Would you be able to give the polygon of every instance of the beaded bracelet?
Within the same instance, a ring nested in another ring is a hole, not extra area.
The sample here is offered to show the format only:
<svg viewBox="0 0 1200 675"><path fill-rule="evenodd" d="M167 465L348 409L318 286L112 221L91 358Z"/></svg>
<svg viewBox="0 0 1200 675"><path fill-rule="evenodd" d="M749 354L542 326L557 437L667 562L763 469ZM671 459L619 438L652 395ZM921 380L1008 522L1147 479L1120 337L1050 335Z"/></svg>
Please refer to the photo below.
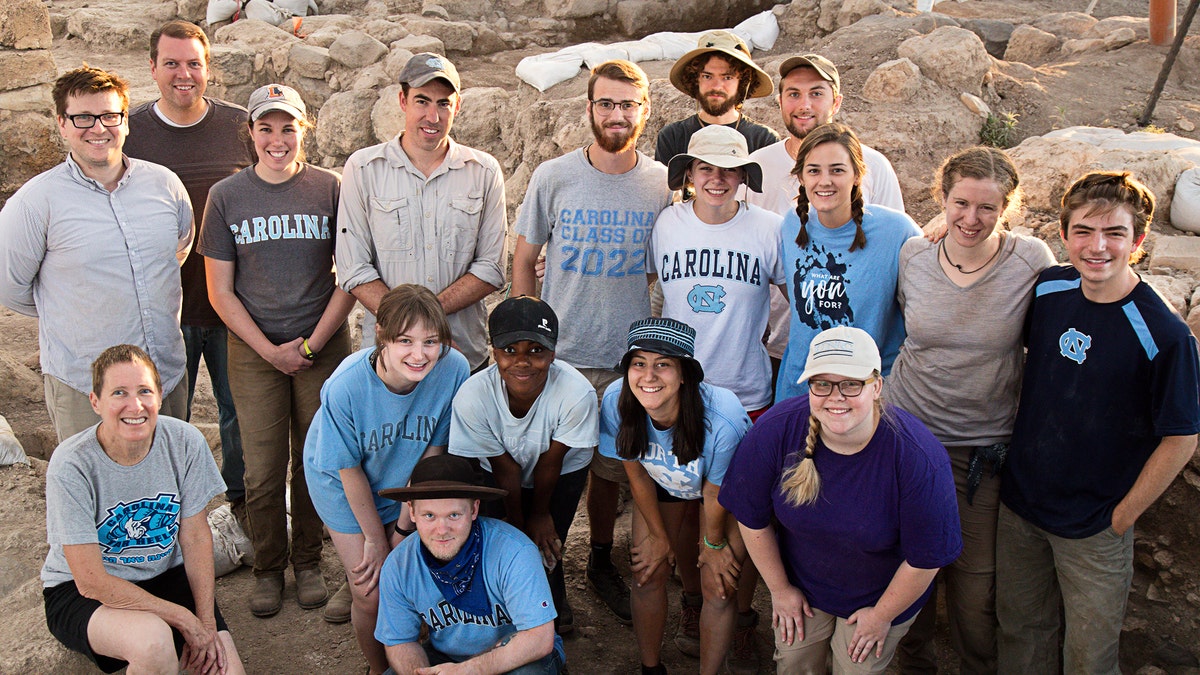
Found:
<svg viewBox="0 0 1200 675"><path fill-rule="evenodd" d="M722 542L718 545L715 545L708 540L706 534L702 538L704 545L708 548L714 550L721 550L727 547L728 543L728 540Z"/></svg>

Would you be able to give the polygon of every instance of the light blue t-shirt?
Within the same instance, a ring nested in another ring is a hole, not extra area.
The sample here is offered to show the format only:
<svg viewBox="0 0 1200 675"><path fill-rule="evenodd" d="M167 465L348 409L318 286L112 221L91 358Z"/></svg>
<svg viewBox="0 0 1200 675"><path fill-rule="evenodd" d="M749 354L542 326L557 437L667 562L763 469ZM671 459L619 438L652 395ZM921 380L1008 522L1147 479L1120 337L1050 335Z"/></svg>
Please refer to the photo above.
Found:
<svg viewBox="0 0 1200 675"><path fill-rule="evenodd" d="M790 308L790 333L776 385L775 402L807 393L807 386L796 383L805 366L811 340L819 333L834 326L852 326L865 330L877 343L882 359L882 375L888 375L905 336L902 310L896 298L900 249L906 240L922 232L905 213L875 205L866 205L862 228L867 240L866 246L849 253L857 229L853 220L835 229L826 228L818 221L815 209L810 208L807 229L809 244L802 250L795 244L801 223L795 211L787 212L782 225L782 251Z"/></svg>
<svg viewBox="0 0 1200 675"><path fill-rule="evenodd" d="M558 360L551 362L544 389L524 417L518 418L511 413L504 383L495 364L469 378L454 397L448 450L450 454L478 458L483 468L491 473L491 466L486 458L508 453L521 467L523 488L534 488L534 470L540 458L549 448L551 441L558 441L570 448L564 457L560 474L564 475L588 467L598 438L598 415L596 394L588 380L570 365Z"/></svg>
<svg viewBox="0 0 1200 675"><path fill-rule="evenodd" d="M369 482L382 523L394 521L399 517L401 502L377 496L380 489L405 486L416 463L429 446L444 446L448 444L451 404L454 394L470 373L467 361L459 351L450 348L437 362L430 373L408 394L397 394L390 391L375 372L370 361L373 347L357 352L344 360L321 388L321 406L310 426L304 449L304 466L309 492L316 510L327 527L341 533L360 533L361 529L348 504L339 470L361 466Z"/></svg>
<svg viewBox="0 0 1200 675"><path fill-rule="evenodd" d="M700 456L691 462L681 466L673 452L673 429L657 430L647 414L648 451L639 459L622 461L639 461L656 483L673 496L685 500L701 499L704 481L720 486L723 481L726 469L738 444L750 426L750 420L736 395L729 390L701 383L701 393L705 408L705 441ZM601 408L601 428L599 450L606 457L621 459L617 454L616 441L620 420L617 403L624 383L623 378L612 383L605 391Z"/></svg>
<svg viewBox="0 0 1200 675"><path fill-rule="evenodd" d="M535 628L553 620L556 614L546 574L529 572L541 568L541 556L532 541L512 525L495 519L479 517L473 526L482 528L483 548L480 567L475 574L482 574L492 611L488 616L469 616L446 601L432 578L421 551L419 536L408 537L389 554L381 570L378 618L374 636L385 646L417 642L422 622L428 625L431 644L438 651L460 662L492 649L502 640L519 631ZM555 635L554 648L564 664L566 659L560 636Z"/></svg>

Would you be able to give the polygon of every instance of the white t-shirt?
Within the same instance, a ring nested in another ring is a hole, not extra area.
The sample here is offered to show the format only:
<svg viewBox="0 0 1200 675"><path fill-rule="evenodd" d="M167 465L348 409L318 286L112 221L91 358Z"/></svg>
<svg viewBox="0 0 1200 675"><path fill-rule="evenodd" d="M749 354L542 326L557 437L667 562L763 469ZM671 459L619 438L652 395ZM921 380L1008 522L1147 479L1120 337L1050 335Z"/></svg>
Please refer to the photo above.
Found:
<svg viewBox="0 0 1200 675"><path fill-rule="evenodd" d="M593 448L599 441L598 403L596 393L586 378L565 362L556 360L551 363L545 387L523 419L517 418L510 411L506 389L495 364L469 378L458 391L453 402L448 452L455 455L479 458L483 468L490 472L490 464L486 458L508 453L522 467L522 487L532 489L534 469L541 455L549 449L551 441L559 441L570 448L563 459L561 474L571 473L589 465Z"/></svg>
<svg viewBox="0 0 1200 675"><path fill-rule="evenodd" d="M771 366L762 339L768 323L770 285L786 283L779 249L782 216L740 202L736 216L721 225L704 224L694 213L693 202L671 205L660 214L651 236L651 254L648 268L658 273L664 297L662 316L685 322L697 331L695 355L705 370L705 382L733 391L748 412L766 407L771 401Z"/></svg>
<svg viewBox="0 0 1200 675"><path fill-rule="evenodd" d="M756 193L743 188L741 192L747 202L782 215L795 209L800 182L791 173L796 161L788 154L784 140L751 153L750 159L758 163L763 171L763 193ZM862 143L863 158L867 168L867 175L862 188L865 203L881 205L904 212L903 198L896 174L888 159L881 153ZM778 290L771 291L771 307L770 334L766 348L772 357L781 358L788 342L789 323L787 314L788 302Z"/></svg>

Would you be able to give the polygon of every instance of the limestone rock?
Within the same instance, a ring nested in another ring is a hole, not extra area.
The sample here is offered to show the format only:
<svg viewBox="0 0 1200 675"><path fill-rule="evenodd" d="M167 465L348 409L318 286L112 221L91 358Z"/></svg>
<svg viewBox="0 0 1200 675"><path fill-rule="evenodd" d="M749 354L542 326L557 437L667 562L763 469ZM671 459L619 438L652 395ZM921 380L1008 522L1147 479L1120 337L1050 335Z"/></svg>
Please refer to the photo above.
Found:
<svg viewBox="0 0 1200 675"><path fill-rule="evenodd" d="M210 47L210 69L216 82L228 86L243 84L250 82L253 76L254 68L254 56L250 53L229 45L215 44Z"/></svg>
<svg viewBox="0 0 1200 675"><path fill-rule="evenodd" d="M238 48L252 54L260 54L269 53L280 47L290 49L291 45L299 43L300 39L288 32L263 21L248 19L244 19L219 28L214 35L213 41L218 44L223 44Z"/></svg>
<svg viewBox="0 0 1200 675"><path fill-rule="evenodd" d="M413 57L413 52L407 49L396 47L393 43L393 47L387 56L384 60L384 65L385 71L393 82L398 82L399 74L407 62Z"/></svg>
<svg viewBox="0 0 1200 675"><path fill-rule="evenodd" d="M461 110L454 122L454 137L464 144L484 150L494 155L502 155L506 152L501 139L503 121L507 119L507 109L512 94L501 87L472 87L463 90Z"/></svg>
<svg viewBox="0 0 1200 675"><path fill-rule="evenodd" d="M1090 38L1086 39L1069 39L1064 42L1061 48L1062 55L1073 56L1082 53L1092 51L1102 51L1105 47L1105 40L1097 38Z"/></svg>
<svg viewBox="0 0 1200 675"><path fill-rule="evenodd" d="M1053 34L1029 25L1021 25L1016 27L1011 35L1004 57L1006 61L1022 62L1031 65L1039 65L1044 63L1061 48L1061 40Z"/></svg>
<svg viewBox="0 0 1200 675"><path fill-rule="evenodd" d="M46 113L53 109L49 97L49 85L40 86L0 93L0 138L5 139L6 160L0 163L0 193L7 194L14 192L27 180L37 174L50 168L63 160L64 154L54 118ZM4 95L30 95L38 98L36 108L28 112L10 106Z"/></svg>
<svg viewBox="0 0 1200 675"><path fill-rule="evenodd" d="M602 15L608 10L608 0L545 0L545 11L548 16L559 19L577 19Z"/></svg>
<svg viewBox="0 0 1200 675"><path fill-rule="evenodd" d="M1009 39L1015 28L1013 24L1005 21L990 19L969 19L961 22L961 27L972 31L980 38L989 54L998 59L1002 59L1008 44Z"/></svg>
<svg viewBox="0 0 1200 675"><path fill-rule="evenodd" d="M366 89L377 90L387 86L395 81L387 75L384 63L378 62L360 70L349 83L349 86L342 88L353 90L361 90Z"/></svg>
<svg viewBox="0 0 1200 675"><path fill-rule="evenodd" d="M207 19L207 12L208 0L176 0L176 15L180 18L199 24Z"/></svg>
<svg viewBox="0 0 1200 675"><path fill-rule="evenodd" d="M1096 37L1103 38L1112 32L1124 28L1128 28L1134 31L1136 39L1149 40L1149 21L1147 17L1116 16L1102 19L1093 25L1083 37Z"/></svg>
<svg viewBox="0 0 1200 675"><path fill-rule="evenodd" d="M52 84L45 83L22 88L0 91L0 110L4 110L16 112L23 111L50 113L54 110L52 95Z"/></svg>
<svg viewBox="0 0 1200 675"><path fill-rule="evenodd" d="M372 37L386 45L409 35L409 32L402 24L381 19L374 19L366 23L363 30Z"/></svg>
<svg viewBox="0 0 1200 675"><path fill-rule="evenodd" d="M845 0L838 11L835 26L841 28L851 25L868 16L880 14L896 14L895 10L881 0Z"/></svg>
<svg viewBox="0 0 1200 675"><path fill-rule="evenodd" d="M517 47L499 33L487 25L477 23L474 27L476 34L470 53L476 56L493 54Z"/></svg>
<svg viewBox="0 0 1200 675"><path fill-rule="evenodd" d="M289 70L284 73L281 79L283 83L297 90L300 94L310 115L317 115L334 92L329 83L323 79L305 77L293 71Z"/></svg>
<svg viewBox="0 0 1200 675"><path fill-rule="evenodd" d="M1167 274L1142 273L1141 278L1148 284L1182 316L1187 316L1188 308L1187 304L1189 296L1192 292L1195 285L1193 280L1186 278L1180 278ZM1164 264L1156 258L1152 260L1156 266Z"/></svg>
<svg viewBox="0 0 1200 675"><path fill-rule="evenodd" d="M40 84L50 83L55 80L57 73L54 61L49 50L38 49L21 51L0 51L0 89L7 90L22 88Z"/></svg>
<svg viewBox="0 0 1200 675"><path fill-rule="evenodd" d="M370 120L372 108L378 98L378 94L372 90L359 90L334 93L324 104L319 113L316 130L317 140L323 154L330 156L346 157L356 150L374 143Z"/></svg>
<svg viewBox="0 0 1200 675"><path fill-rule="evenodd" d="M71 13L68 20L68 34L81 39L96 51L140 51L146 49L151 30L140 18L136 19L106 10L84 8Z"/></svg>
<svg viewBox="0 0 1200 675"><path fill-rule="evenodd" d="M330 50L307 44L302 43L292 45L289 51L289 67L301 76L317 79L324 79L326 72L330 65Z"/></svg>
<svg viewBox="0 0 1200 675"><path fill-rule="evenodd" d="M438 0L438 4L444 8L449 16L462 20L482 20L492 8L498 9L501 3L487 3L476 0ZM516 12L515 15L522 15L524 12Z"/></svg>
<svg viewBox="0 0 1200 675"><path fill-rule="evenodd" d="M1151 262L1156 266L1164 266L1200 274L1200 237L1188 236L1160 236L1156 240Z"/></svg>
<svg viewBox="0 0 1200 675"><path fill-rule="evenodd" d="M1081 167L1091 164L1099 157L1102 151L1090 143L1066 139L1050 139L1043 137L1034 137L1025 140L1016 147L1007 151L1018 169L1025 203L1028 208L1051 212L1055 211L1063 193L1070 183L1082 173Z"/></svg>
<svg viewBox="0 0 1200 675"><path fill-rule="evenodd" d="M47 49L51 47L53 38L48 11L40 0L6 0L0 7L0 47L5 47L23 50L30 49Z"/></svg>
<svg viewBox="0 0 1200 675"><path fill-rule="evenodd" d="M919 91L921 84L921 71L909 58L900 58L880 64L868 77L863 87L862 97L872 102L901 102L909 100Z"/></svg>
<svg viewBox="0 0 1200 675"><path fill-rule="evenodd" d="M991 113L990 107L982 99L977 96L965 92L960 95L960 101L973 113L981 117L986 119Z"/></svg>
<svg viewBox="0 0 1200 675"><path fill-rule="evenodd" d="M793 0L789 3L778 5L773 9L781 34L788 36L801 42L805 42L820 36L823 32L818 25L818 21L820 14L820 4L812 0Z"/></svg>
<svg viewBox="0 0 1200 675"><path fill-rule="evenodd" d="M413 34L433 36L441 40L446 51L453 52L470 52L476 34L470 24L463 22L426 19L414 19L406 22L407 29Z"/></svg>
<svg viewBox="0 0 1200 675"><path fill-rule="evenodd" d="M1111 51L1129 45L1137 40L1137 35L1134 29L1129 27L1123 27L1111 31L1102 38L1103 42L1104 48Z"/></svg>
<svg viewBox="0 0 1200 675"><path fill-rule="evenodd" d="M349 31L344 33L331 44L328 50L328 54L331 59L349 68L361 68L380 60L388 51L388 47L363 31Z"/></svg>
<svg viewBox="0 0 1200 675"><path fill-rule="evenodd" d="M399 99L402 89L399 84L393 84L382 89L379 93L378 99L374 104L371 111L371 126L376 142L385 142L396 136L404 127L404 114L399 105Z"/></svg>
<svg viewBox="0 0 1200 675"><path fill-rule="evenodd" d="M991 61L979 37L965 29L947 26L938 29L928 35L909 38L900 44L897 50L898 57L907 58L917 65L925 76L949 88L978 95L982 93L982 85L985 75L990 71Z"/></svg>
<svg viewBox="0 0 1200 675"><path fill-rule="evenodd" d="M1081 12L1065 12L1045 15L1033 21L1031 25L1039 29L1053 34L1063 39L1083 38L1098 22L1096 18Z"/></svg>
<svg viewBox="0 0 1200 675"><path fill-rule="evenodd" d="M303 31L310 34L331 29L341 32L362 29L363 19L348 13L330 13L305 17L302 26Z"/></svg>
<svg viewBox="0 0 1200 675"><path fill-rule="evenodd" d="M441 5L429 2L426 2L422 8L421 15L425 17L435 18L439 18L443 20L449 20L450 18L449 12L443 7Z"/></svg>
<svg viewBox="0 0 1200 675"><path fill-rule="evenodd" d="M446 47L442 41L434 36L409 34L411 35L394 42L389 46L392 51L398 49L405 50L413 54L427 52L438 54L445 55L446 51Z"/></svg>

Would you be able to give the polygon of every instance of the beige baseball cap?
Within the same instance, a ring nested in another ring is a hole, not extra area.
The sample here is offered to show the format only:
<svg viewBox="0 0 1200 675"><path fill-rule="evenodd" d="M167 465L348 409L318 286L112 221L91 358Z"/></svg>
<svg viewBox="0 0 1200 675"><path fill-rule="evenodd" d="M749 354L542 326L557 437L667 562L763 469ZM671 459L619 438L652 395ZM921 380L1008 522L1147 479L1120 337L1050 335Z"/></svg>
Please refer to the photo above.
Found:
<svg viewBox="0 0 1200 675"><path fill-rule="evenodd" d="M779 72L781 79L785 77L795 68L805 66L813 68L822 78L831 83L836 93L840 91L840 77L836 66L826 58L817 54L805 54L807 55L794 56L787 59L780 65Z"/></svg>
<svg viewBox="0 0 1200 675"><path fill-rule="evenodd" d="M451 85L456 93L461 94L461 81L456 68L450 60L443 56L437 54L425 52L414 55L406 63L398 77L398 82L413 87L421 87L435 79L442 79Z"/></svg>
<svg viewBox="0 0 1200 675"><path fill-rule="evenodd" d="M881 371L881 357L876 343L866 331L858 328L846 326L838 326L819 333L811 342L804 370L798 379L797 383L802 383L817 375L827 374L862 380L868 379L877 371Z"/></svg>

